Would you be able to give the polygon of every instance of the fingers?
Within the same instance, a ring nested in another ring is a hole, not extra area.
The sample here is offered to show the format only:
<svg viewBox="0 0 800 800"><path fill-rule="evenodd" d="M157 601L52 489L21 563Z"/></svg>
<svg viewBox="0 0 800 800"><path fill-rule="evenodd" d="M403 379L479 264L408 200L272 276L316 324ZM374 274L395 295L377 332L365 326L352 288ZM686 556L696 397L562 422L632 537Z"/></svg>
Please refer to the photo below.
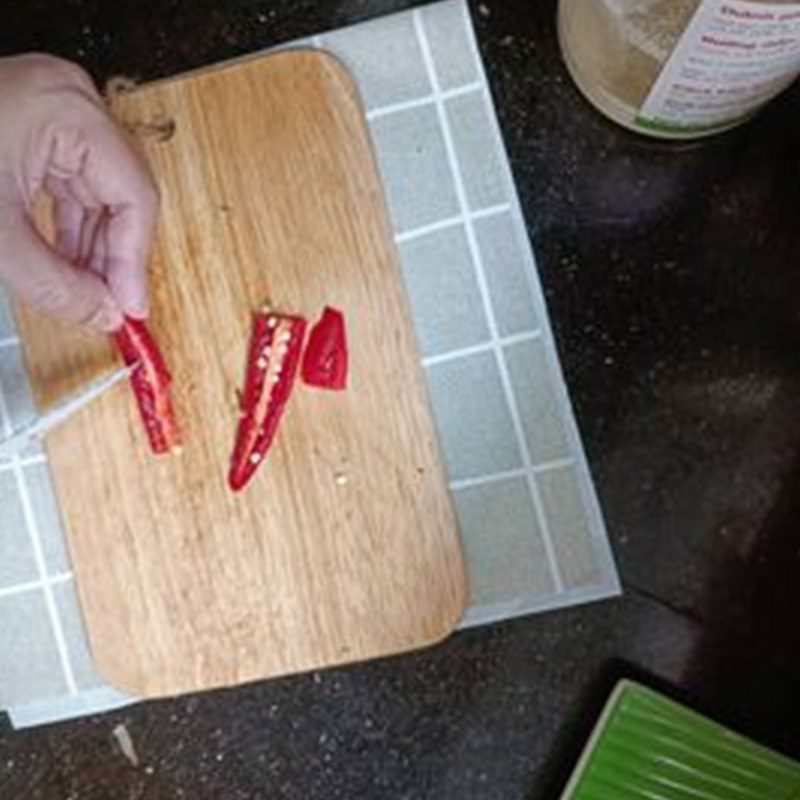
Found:
<svg viewBox="0 0 800 800"><path fill-rule="evenodd" d="M75 199L70 191L66 181L49 175L45 180L45 188L54 201L55 247L62 257L72 262L77 261L79 249L81 229L83 224L84 212L83 206Z"/></svg>
<svg viewBox="0 0 800 800"><path fill-rule="evenodd" d="M68 262L46 244L21 212L16 220L6 217L0 236L0 276L12 291L37 310L104 331L114 330L122 324L122 314L116 302L103 281L97 274Z"/></svg>
<svg viewBox="0 0 800 800"><path fill-rule="evenodd" d="M148 291L147 270L158 209L157 190L146 165L130 144L125 133L100 109L89 109L79 137L71 130L58 137L52 151L52 170L45 187L59 199L56 205L57 225L62 233L58 240L58 249L76 263L103 275L109 289L123 312L131 317L144 318L148 312Z"/></svg>
<svg viewBox="0 0 800 800"><path fill-rule="evenodd" d="M84 216L80 234L77 264L82 267L91 268L100 275L104 276L103 262L100 254L96 253L96 245L98 241L98 236L104 215L102 208L89 208L84 210Z"/></svg>
<svg viewBox="0 0 800 800"><path fill-rule="evenodd" d="M108 287L107 274L107 230L108 216L106 212L102 212L98 218L94 230L94 235L92 240L91 247L84 265L93 272L101 276Z"/></svg>
<svg viewBox="0 0 800 800"><path fill-rule="evenodd" d="M50 175L44 184L48 192L55 200L54 209L54 220L56 231L55 247L61 256L74 264L91 269L105 278L105 231L107 220L107 213L87 189L81 186L80 177L69 179L57 178Z"/></svg>
<svg viewBox="0 0 800 800"><path fill-rule="evenodd" d="M56 200L54 211L54 221L56 229L55 247L62 257L71 262L76 262L79 256L81 236L85 214L82 206L72 199Z"/></svg>
<svg viewBox="0 0 800 800"><path fill-rule="evenodd" d="M84 188L102 204L107 214L105 233L105 273L109 288L127 315L141 318L147 315L148 307L147 269L158 209L158 197L154 182L144 162L131 146L125 133L107 118L102 130L97 132L91 142L81 175Z"/></svg>
<svg viewBox="0 0 800 800"><path fill-rule="evenodd" d="M0 215L0 276L33 304L61 316L105 328L119 324L123 312L135 317L146 316L148 308L147 266L158 207L157 191L149 169L125 132L110 117L87 75L65 62L44 57L34 57L4 64L14 79L0 83L0 110L5 119L18 121L18 133L0 148L0 204L20 206L20 224L12 229L7 219ZM42 186L53 195L56 230L55 248L49 248L28 222L25 212L30 213L37 190ZM6 87L23 86L13 92Z"/></svg>
<svg viewBox="0 0 800 800"><path fill-rule="evenodd" d="M114 209L109 216L105 234L105 266L108 285L111 291L125 312L133 317L142 318L148 314L148 296L147 267L149 259L150 243L155 222L155 209L150 206L148 200L148 204L133 205Z"/></svg>

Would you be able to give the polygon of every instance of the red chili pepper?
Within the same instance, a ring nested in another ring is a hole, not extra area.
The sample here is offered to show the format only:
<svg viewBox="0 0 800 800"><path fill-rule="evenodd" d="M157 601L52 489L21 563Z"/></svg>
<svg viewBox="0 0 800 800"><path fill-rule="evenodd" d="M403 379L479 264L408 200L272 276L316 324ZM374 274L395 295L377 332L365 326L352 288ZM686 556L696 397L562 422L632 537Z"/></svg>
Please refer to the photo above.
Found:
<svg viewBox="0 0 800 800"><path fill-rule="evenodd" d="M113 333L113 340L126 365L136 365L131 374L131 385L135 394L151 448L155 454L160 454L178 450L181 441L171 400L170 389L172 378L162 354L143 321L127 318L122 327Z"/></svg>
<svg viewBox="0 0 800 800"><path fill-rule="evenodd" d="M271 445L294 384L306 328L306 321L300 317L259 311L254 317L244 389L241 401L241 415L228 478L230 487L235 491L241 490L253 476Z"/></svg>
<svg viewBox="0 0 800 800"><path fill-rule="evenodd" d="M326 306L320 319L314 326L310 334L302 365L302 379L307 385L334 390L346 389L348 365L348 352L344 316L339 310Z"/></svg>

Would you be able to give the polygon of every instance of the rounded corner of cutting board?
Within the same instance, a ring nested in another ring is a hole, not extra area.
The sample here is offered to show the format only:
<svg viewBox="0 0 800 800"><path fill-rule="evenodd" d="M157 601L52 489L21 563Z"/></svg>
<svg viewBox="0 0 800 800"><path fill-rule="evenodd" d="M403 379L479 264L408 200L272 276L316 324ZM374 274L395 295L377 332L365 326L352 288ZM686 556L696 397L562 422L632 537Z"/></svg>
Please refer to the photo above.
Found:
<svg viewBox="0 0 800 800"><path fill-rule="evenodd" d="M108 651L103 647L95 648L93 643L91 625L88 631L89 647L92 663L104 680L115 690L133 697L152 697L159 696L159 692L153 692L152 687L148 687L141 674L132 675L130 670L116 658L112 661L105 659L104 654Z"/></svg>
<svg viewBox="0 0 800 800"><path fill-rule="evenodd" d="M267 53L263 59L254 59L252 64L260 68L274 65L280 61L292 67L308 63L318 67L323 66L325 70L355 87L356 82L352 74L344 62L332 52L319 48L302 46L304 47L291 47L272 53Z"/></svg>
<svg viewBox="0 0 800 800"><path fill-rule="evenodd" d="M470 586L468 572L459 536L453 544L452 559L458 562L458 568L453 565L450 573L451 583L447 592L448 596L441 600L435 608L428 608L428 625L425 634L419 635L405 648L399 648L397 652L412 652L436 646L444 641L457 630L470 604ZM459 528L455 525L456 534ZM389 655L390 653L377 655Z"/></svg>
<svg viewBox="0 0 800 800"><path fill-rule="evenodd" d="M258 66L265 67L282 62L293 68L299 65L309 66L319 73L324 80L336 83L357 106L360 114L364 115L364 106L356 79L344 61L331 52L320 48L305 47L291 48L267 55Z"/></svg>
<svg viewBox="0 0 800 800"><path fill-rule="evenodd" d="M352 92L358 94L358 86L355 78L347 65L336 55L329 51L319 49L313 52L313 56L322 65L328 73L344 83Z"/></svg>
<svg viewBox="0 0 800 800"><path fill-rule="evenodd" d="M462 549L459 546L459 559L461 563L460 573L457 579L456 595L446 614L442 614L442 625L441 630L434 634L430 641L431 645L437 644L445 639L455 631L462 620L469 606L470 596L470 588L468 575Z"/></svg>
<svg viewBox="0 0 800 800"><path fill-rule="evenodd" d="M463 618L468 606L468 592L465 591L464 596L462 600L453 605L448 614L442 616L439 626L431 632L427 639L416 641L413 646L413 650L421 650L437 646L447 640L457 629Z"/></svg>

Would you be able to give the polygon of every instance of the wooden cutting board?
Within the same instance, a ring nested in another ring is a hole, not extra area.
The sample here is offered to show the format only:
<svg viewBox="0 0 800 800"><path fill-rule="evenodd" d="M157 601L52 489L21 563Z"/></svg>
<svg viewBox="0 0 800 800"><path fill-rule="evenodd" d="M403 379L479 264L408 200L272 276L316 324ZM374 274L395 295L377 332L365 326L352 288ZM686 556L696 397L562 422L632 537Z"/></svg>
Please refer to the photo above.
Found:
<svg viewBox="0 0 800 800"><path fill-rule="evenodd" d="M141 140L162 190L162 216L152 267L152 327L174 372L177 410L187 438L182 457L151 457L130 391L122 385L53 434L47 442L95 663L111 683L136 695L157 696L221 686L409 650L437 641L453 629L465 606L465 577L457 530L437 446L384 201L357 92L341 64L327 55L306 51L288 51L143 87L115 99L116 114ZM239 496L227 490L226 474L237 421L236 391L243 381L251 315L268 297L275 308L316 318L326 303L344 309L349 327L352 381L344 394L297 386L273 449L253 483ZM106 339L77 331L20 309L18 313L37 399L42 408L112 365Z"/></svg>

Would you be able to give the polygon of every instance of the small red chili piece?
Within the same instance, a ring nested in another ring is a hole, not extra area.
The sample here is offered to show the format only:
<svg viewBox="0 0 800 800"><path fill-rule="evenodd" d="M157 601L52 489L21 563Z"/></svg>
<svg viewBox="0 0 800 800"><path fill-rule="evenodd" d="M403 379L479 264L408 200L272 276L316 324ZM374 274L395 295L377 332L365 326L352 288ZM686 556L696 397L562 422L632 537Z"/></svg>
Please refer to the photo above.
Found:
<svg viewBox="0 0 800 800"><path fill-rule="evenodd" d="M113 341L125 364L134 367L131 373L130 380L152 451L157 454L161 454L179 450L181 439L173 408L170 389L172 377L161 352L144 322L136 319L126 318L123 326L112 334Z"/></svg>
<svg viewBox="0 0 800 800"><path fill-rule="evenodd" d="M326 307L320 319L314 326L310 334L302 365L302 378L305 383L311 386L333 390L342 390L346 388L348 367L348 353L345 321L342 312L332 307Z"/></svg>
<svg viewBox="0 0 800 800"><path fill-rule="evenodd" d="M305 334L306 321L300 317L260 311L254 316L244 388L241 400L241 415L229 472L228 481L232 490L239 491L248 483L264 459L276 433L295 381Z"/></svg>

